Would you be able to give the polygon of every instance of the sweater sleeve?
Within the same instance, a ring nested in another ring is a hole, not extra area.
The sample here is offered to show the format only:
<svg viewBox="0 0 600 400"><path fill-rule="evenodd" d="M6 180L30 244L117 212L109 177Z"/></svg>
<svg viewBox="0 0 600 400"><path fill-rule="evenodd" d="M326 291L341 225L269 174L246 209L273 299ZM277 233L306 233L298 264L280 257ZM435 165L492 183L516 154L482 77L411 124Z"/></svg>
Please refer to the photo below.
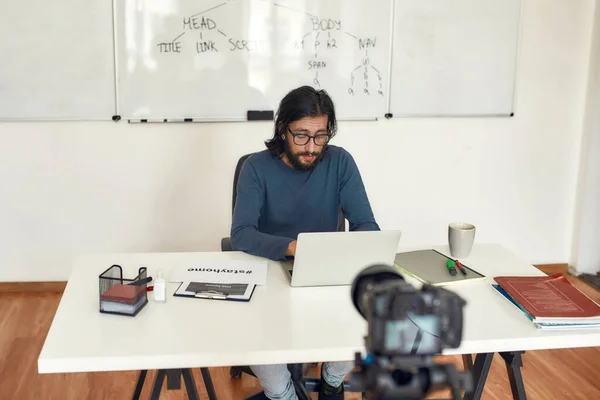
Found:
<svg viewBox="0 0 600 400"><path fill-rule="evenodd" d="M263 233L258 230L259 220L265 202L264 187L255 168L249 159L243 164L239 177L237 187L237 197L232 222L231 232L232 248L238 251L242 251L250 254L275 260L281 260L285 259L285 253L289 245L294 240L291 238L276 236Z"/></svg>
<svg viewBox="0 0 600 400"><path fill-rule="evenodd" d="M372 211L364 185L358 168L353 158L348 152L343 151L340 162L341 173L340 190L340 202L345 218L348 219L350 231L377 231L381 229L376 222Z"/></svg>

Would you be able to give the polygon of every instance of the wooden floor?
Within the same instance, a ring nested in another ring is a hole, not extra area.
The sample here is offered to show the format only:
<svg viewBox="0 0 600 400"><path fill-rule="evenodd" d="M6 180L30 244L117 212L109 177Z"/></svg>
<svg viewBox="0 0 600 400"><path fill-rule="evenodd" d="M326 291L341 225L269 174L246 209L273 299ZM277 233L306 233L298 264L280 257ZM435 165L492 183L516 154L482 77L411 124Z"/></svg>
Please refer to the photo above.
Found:
<svg viewBox="0 0 600 400"><path fill-rule="evenodd" d="M0 293L0 399L49 399L64 400L105 399L130 399L137 377L137 372L59 374L41 375L37 374L37 359L61 297L61 293ZM578 399L600 399L600 347L579 349L535 351L524 354L524 366L522 371L529 399L551 400ZM226 400L242 399L260 390L257 380L249 375L237 380L231 379L227 368L211 368L210 370L219 399ZM482 399L491 400L512 399L505 367L500 357L495 356ZM164 387L161 400L187 399L184 390L167 392ZM573 278L577 285L596 301L600 301L600 293ZM149 371L142 397L148 398L156 371ZM201 398L207 399L199 370L194 370L194 375ZM441 357L440 359L461 364L459 357ZM358 394L347 394L346 399L359 400Z"/></svg>

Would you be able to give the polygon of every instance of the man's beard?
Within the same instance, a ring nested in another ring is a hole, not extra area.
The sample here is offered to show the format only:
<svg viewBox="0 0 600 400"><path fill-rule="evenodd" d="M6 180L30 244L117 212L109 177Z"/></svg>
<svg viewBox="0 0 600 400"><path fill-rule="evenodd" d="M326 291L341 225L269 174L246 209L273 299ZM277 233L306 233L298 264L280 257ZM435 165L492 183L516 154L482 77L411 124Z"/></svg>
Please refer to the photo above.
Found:
<svg viewBox="0 0 600 400"><path fill-rule="evenodd" d="M311 152L303 151L305 152L292 153L292 152L287 141L284 141L284 153L287 157L288 160L294 169L301 171L310 171L315 168L317 164L321 161L324 155L324 149L319 152ZM304 164L300 159L301 156L309 156L311 155L315 157L313 161L309 164Z"/></svg>

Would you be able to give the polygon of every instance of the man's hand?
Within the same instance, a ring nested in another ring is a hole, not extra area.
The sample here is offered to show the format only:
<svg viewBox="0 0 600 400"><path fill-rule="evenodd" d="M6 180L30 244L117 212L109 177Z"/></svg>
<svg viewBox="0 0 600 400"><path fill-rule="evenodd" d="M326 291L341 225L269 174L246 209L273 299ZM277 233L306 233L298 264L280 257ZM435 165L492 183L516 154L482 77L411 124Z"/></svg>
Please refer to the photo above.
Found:
<svg viewBox="0 0 600 400"><path fill-rule="evenodd" d="M296 250L296 246L297 242L296 239L289 244L285 254L287 256L291 256L295 257Z"/></svg>

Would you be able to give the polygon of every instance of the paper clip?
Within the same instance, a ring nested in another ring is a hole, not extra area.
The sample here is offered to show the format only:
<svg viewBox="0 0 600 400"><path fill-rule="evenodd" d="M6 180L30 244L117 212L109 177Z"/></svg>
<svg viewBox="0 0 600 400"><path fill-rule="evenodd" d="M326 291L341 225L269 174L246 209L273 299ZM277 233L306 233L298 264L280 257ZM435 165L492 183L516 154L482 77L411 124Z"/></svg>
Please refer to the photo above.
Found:
<svg viewBox="0 0 600 400"><path fill-rule="evenodd" d="M227 299L228 295L227 293L215 291L214 290L210 290L208 291L199 291L195 293L195 297L199 298L214 299L219 299L223 300Z"/></svg>

